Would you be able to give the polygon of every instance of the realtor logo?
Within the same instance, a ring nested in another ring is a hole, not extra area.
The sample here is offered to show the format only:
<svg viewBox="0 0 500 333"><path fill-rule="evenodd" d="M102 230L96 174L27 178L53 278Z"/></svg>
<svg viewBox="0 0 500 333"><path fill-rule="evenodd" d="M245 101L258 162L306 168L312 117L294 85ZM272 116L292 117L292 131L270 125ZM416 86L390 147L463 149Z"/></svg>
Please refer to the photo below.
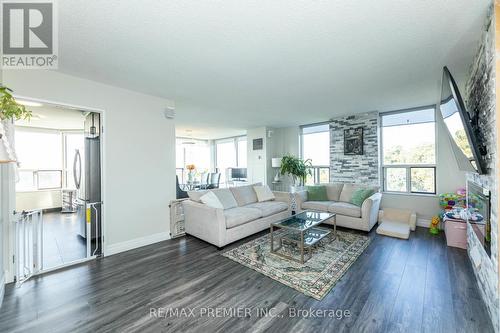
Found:
<svg viewBox="0 0 500 333"><path fill-rule="evenodd" d="M34 68L38 69L43 68L57 69L57 37L55 3L52 1L39 1L33 0L29 2L23 1L2 1L2 36L3 40L2 45L2 67L6 69L25 69Z"/></svg>

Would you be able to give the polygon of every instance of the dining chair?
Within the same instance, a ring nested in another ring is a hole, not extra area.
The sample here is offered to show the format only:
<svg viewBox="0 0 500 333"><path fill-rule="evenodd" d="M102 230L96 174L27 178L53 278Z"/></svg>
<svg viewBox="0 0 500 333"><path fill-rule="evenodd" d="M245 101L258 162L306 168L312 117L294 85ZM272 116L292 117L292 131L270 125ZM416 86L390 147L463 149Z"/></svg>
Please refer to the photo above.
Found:
<svg viewBox="0 0 500 333"><path fill-rule="evenodd" d="M176 176L176 199L180 199L187 198L189 197L186 191L182 190L180 187L178 176L177 174Z"/></svg>
<svg viewBox="0 0 500 333"><path fill-rule="evenodd" d="M207 189L214 189L219 188L221 175L220 173L210 173L209 184L207 187Z"/></svg>

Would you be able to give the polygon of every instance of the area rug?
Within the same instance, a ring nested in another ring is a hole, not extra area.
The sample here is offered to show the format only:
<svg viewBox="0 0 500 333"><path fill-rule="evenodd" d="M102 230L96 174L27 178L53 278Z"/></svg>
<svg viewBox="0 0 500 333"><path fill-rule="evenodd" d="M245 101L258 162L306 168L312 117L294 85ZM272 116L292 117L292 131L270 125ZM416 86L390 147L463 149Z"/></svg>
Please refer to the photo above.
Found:
<svg viewBox="0 0 500 333"><path fill-rule="evenodd" d="M342 231L338 231L336 240L325 239L316 244L311 258L303 264L292 261L270 253L270 235L265 235L221 254L224 256L261 273L304 294L320 300L334 287L337 282L362 253L370 243L370 239L366 236Z"/></svg>

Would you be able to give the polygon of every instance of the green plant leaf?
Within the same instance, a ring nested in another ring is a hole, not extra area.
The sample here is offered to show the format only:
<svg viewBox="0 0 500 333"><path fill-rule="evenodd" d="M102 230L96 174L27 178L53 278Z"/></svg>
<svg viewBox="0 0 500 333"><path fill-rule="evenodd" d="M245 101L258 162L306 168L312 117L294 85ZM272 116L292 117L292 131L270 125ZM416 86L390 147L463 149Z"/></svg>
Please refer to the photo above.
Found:
<svg viewBox="0 0 500 333"><path fill-rule="evenodd" d="M32 112L26 109L24 105L17 103L15 99L10 92L13 90L5 86L0 86L0 120L18 120L22 119L29 120L32 116Z"/></svg>

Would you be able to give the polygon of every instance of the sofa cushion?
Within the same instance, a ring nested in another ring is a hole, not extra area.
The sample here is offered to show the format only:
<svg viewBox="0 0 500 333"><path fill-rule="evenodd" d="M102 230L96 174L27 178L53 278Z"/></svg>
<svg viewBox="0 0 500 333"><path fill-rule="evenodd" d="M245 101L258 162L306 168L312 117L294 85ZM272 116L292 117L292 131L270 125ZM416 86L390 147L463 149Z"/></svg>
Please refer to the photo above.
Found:
<svg viewBox="0 0 500 333"><path fill-rule="evenodd" d="M271 190L268 185L257 185L253 187L257 197L259 203L260 202L268 201L276 199L275 198L275 196Z"/></svg>
<svg viewBox="0 0 500 333"><path fill-rule="evenodd" d="M222 203L220 201L216 194L211 191L208 191L207 193L202 196L201 196L200 200L201 200L203 204L207 205L209 207L220 209L224 209L224 207Z"/></svg>
<svg viewBox="0 0 500 333"><path fill-rule="evenodd" d="M370 188L359 188L354 191L351 201L354 205L361 207L364 201L368 198L374 194L374 190Z"/></svg>
<svg viewBox="0 0 500 333"><path fill-rule="evenodd" d="M193 201L200 203L202 203L202 202L200 198L208 192L207 190L199 190L197 191L188 191L187 193L190 199Z"/></svg>
<svg viewBox="0 0 500 333"><path fill-rule="evenodd" d="M325 184L328 200L335 201L339 201L341 192L344 185L343 183L328 183L330 184Z"/></svg>
<svg viewBox="0 0 500 333"><path fill-rule="evenodd" d="M334 213L341 215L354 217L358 218L361 217L361 207L355 205L350 203L344 202L334 202L328 207L328 211Z"/></svg>
<svg viewBox="0 0 500 333"><path fill-rule="evenodd" d="M276 201L268 201L264 202L260 202L244 206L250 208L255 208L261 210L263 217L265 217L276 214L280 212L286 211L288 209L288 205L284 202Z"/></svg>
<svg viewBox="0 0 500 333"><path fill-rule="evenodd" d="M258 201L257 196L253 187L253 186L260 185L262 184L254 184L250 185L235 187L231 187L230 189L236 201L240 207L243 206L253 203L254 203Z"/></svg>
<svg viewBox="0 0 500 333"><path fill-rule="evenodd" d="M211 190L218 198L222 205L223 205L223 209L228 209L233 208L238 206L238 205L232 193L229 189L225 188L220 188L222 189L215 189Z"/></svg>
<svg viewBox="0 0 500 333"><path fill-rule="evenodd" d="M346 202L351 202L354 193L358 188L372 189L374 193L379 191L379 186L369 186L357 184L344 184L339 199L339 201Z"/></svg>
<svg viewBox="0 0 500 333"><path fill-rule="evenodd" d="M305 209L317 210L321 211L328 212L328 207L334 203L333 201L307 201L302 204L302 208Z"/></svg>
<svg viewBox="0 0 500 333"><path fill-rule="evenodd" d="M317 185L319 186L306 186L308 200L313 201L328 201L326 187L321 185Z"/></svg>
<svg viewBox="0 0 500 333"><path fill-rule="evenodd" d="M228 229L236 227L257 219L262 218L262 211L256 208L242 207L237 207L225 210L224 209L224 214L226 222L226 228Z"/></svg>

